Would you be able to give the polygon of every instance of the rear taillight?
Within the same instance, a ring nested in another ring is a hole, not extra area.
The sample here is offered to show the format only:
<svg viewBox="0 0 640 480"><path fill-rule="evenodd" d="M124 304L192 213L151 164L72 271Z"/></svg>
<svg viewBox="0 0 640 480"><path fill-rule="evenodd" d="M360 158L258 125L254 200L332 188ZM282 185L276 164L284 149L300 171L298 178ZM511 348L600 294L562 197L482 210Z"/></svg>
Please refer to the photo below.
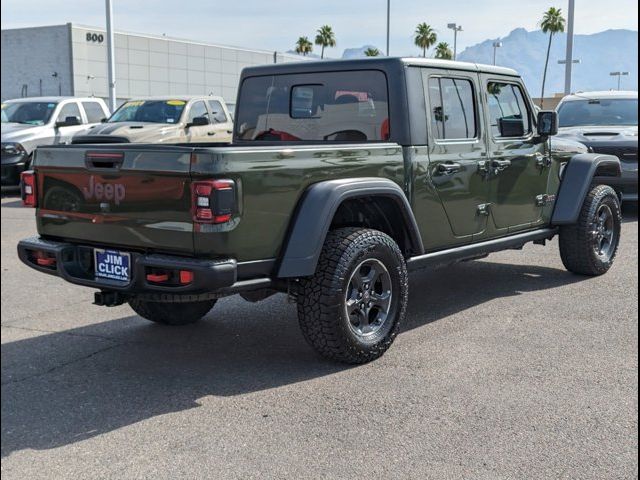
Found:
<svg viewBox="0 0 640 480"><path fill-rule="evenodd" d="M35 172L30 170L21 173L21 180L20 184L21 188L21 196L23 203L24 207L37 207L36 179Z"/></svg>
<svg viewBox="0 0 640 480"><path fill-rule="evenodd" d="M219 224L228 222L231 219L236 208L236 195L235 182L231 180L209 180L193 182L191 187L192 195L192 211L193 221L197 223L212 224Z"/></svg>

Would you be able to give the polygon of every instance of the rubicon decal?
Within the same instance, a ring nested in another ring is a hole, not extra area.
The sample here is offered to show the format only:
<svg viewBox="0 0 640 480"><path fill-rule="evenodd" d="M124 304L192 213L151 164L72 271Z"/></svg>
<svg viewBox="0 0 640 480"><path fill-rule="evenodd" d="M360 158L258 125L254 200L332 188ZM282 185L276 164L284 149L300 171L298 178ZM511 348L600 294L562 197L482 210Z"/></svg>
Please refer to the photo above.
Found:
<svg viewBox="0 0 640 480"><path fill-rule="evenodd" d="M126 189L124 185L120 183L102 183L96 180L93 175L89 177L89 183L88 187L83 187L83 194L86 200L95 200L100 201L104 200L109 201L113 201L117 205L126 198Z"/></svg>

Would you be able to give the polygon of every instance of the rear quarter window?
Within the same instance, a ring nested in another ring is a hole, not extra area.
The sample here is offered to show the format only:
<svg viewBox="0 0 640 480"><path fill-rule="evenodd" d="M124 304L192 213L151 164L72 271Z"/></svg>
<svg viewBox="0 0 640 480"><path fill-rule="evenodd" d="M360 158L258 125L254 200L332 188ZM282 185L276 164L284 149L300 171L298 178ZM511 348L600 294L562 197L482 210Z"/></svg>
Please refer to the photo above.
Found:
<svg viewBox="0 0 640 480"><path fill-rule="evenodd" d="M372 142L389 140L390 128L387 79L383 72L373 70L362 71L332 72L251 77L244 80L241 90L236 123L236 139L242 141L303 141L326 142Z"/></svg>

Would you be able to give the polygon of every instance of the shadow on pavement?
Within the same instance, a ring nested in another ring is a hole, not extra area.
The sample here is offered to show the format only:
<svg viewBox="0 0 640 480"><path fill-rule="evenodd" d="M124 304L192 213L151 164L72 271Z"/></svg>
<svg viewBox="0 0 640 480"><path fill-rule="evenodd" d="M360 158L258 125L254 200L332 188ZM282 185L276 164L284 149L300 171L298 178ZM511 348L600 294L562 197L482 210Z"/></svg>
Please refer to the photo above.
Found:
<svg viewBox="0 0 640 480"><path fill-rule="evenodd" d="M623 223L627 223L634 222L638 221L638 203L625 203L622 208L623 214Z"/></svg>
<svg viewBox="0 0 640 480"><path fill-rule="evenodd" d="M294 308L280 295L258 305L226 299L213 309L208 319L196 325L175 329L153 325L134 316L21 340L2 345L2 456L24 449L48 449L70 444L161 415L198 407L198 400L206 396L234 396L301 382L337 373L351 367L325 361L316 356L306 344L298 330ZM559 269L485 262L471 262L413 276L410 306L403 332L414 329L456 313L479 306L498 297L519 295L523 292L551 289L582 280Z"/></svg>

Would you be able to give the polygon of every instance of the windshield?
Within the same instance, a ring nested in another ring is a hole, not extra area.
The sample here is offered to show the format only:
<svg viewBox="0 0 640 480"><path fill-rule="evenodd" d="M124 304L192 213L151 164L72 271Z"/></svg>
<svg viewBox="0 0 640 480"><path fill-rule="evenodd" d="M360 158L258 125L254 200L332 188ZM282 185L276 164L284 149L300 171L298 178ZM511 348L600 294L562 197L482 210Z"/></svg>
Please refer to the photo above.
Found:
<svg viewBox="0 0 640 480"><path fill-rule="evenodd" d="M58 103L50 102L13 102L2 104L1 123L17 123L35 125L44 125L49 121Z"/></svg>
<svg viewBox="0 0 640 480"><path fill-rule="evenodd" d="M564 127L587 126L638 126L638 99L595 99L591 100L585 99L586 100L569 101L562 104L559 109L559 126Z"/></svg>
<svg viewBox="0 0 640 480"><path fill-rule="evenodd" d="M187 102L183 100L149 100L145 101L130 101L123 104L111 117L107 123L122 122L142 122L171 124L178 123Z"/></svg>

